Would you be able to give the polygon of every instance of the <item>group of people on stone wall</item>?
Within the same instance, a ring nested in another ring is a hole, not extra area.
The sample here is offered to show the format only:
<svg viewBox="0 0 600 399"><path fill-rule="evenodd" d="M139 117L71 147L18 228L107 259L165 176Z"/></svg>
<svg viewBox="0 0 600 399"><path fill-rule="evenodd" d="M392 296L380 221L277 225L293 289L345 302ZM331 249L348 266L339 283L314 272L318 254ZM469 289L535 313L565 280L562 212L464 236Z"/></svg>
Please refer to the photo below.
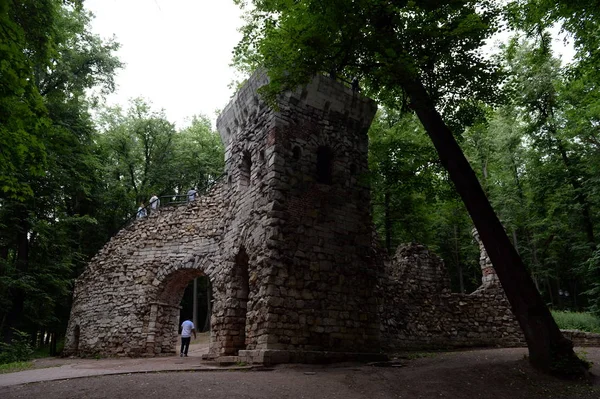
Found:
<svg viewBox="0 0 600 399"><path fill-rule="evenodd" d="M150 207L148 208L146 207L144 202L141 202L139 206L136 214L136 218L139 219L146 217L150 213L154 212L158 210L160 206L160 201L159 197L155 194L150 198L149 203ZM197 189L192 187L186 194L187 202L191 202L195 200L199 195Z"/></svg>
<svg viewBox="0 0 600 399"><path fill-rule="evenodd" d="M143 218L147 216L148 216L148 212L154 212L158 210L160 205L160 200L155 193L150 199L149 202L150 208L147 208L143 202L141 203L140 204L139 208L138 208L136 217L139 219Z"/></svg>

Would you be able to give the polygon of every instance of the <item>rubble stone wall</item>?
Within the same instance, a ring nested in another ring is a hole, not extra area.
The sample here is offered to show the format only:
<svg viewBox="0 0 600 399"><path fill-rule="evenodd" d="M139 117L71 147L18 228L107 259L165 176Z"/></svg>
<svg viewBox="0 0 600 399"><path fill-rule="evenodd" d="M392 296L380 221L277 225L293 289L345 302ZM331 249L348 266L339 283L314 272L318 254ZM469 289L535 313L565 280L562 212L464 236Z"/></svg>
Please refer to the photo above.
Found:
<svg viewBox="0 0 600 399"><path fill-rule="evenodd" d="M216 122L225 147L225 175L207 195L178 208L163 208L121 230L91 261L76 283L64 353L83 355L152 356L175 352L181 299L188 283L197 276L208 275L213 291L210 349L211 357L235 355L246 361L268 363L361 359L393 350L497 345L504 346L524 345L523 338L492 266L482 246L481 265L484 277L482 286L471 295L450 293L449 278L441 260L417 244L401 247L391 261L373 244L374 230L371 223L369 186L364 183L367 170L367 130L376 111L375 103L332 79L319 75L303 88L279 96L273 109L262 101L257 90L268 81L265 75L257 72L234 97Z"/></svg>
<svg viewBox="0 0 600 399"><path fill-rule="evenodd" d="M186 285L195 277L207 274L213 288L210 353L214 356L241 354L254 359L266 350L298 353L303 351L362 352L379 351L379 317L375 291L382 264L372 258L368 187L359 183L359 175L367 170L367 131L376 110L375 103L335 81L320 75L299 91L282 94L274 111L259 98L256 90L267 82L265 74L256 73L236 95L216 122L226 149L226 176L205 196L182 207L162 209L119 232L93 259L76 283L65 351L82 355L148 356L175 352L180 301Z"/></svg>
<svg viewBox="0 0 600 399"><path fill-rule="evenodd" d="M211 276L217 286L224 284L223 264L219 261L221 225L223 193L222 186L217 186L205 197L188 205L175 208L165 208L142 220L137 220L120 232L96 255L76 282L65 350L85 355L91 354L138 356L174 352L177 335L180 302L185 288L190 280L201 275ZM213 313L217 317L223 312L224 302L217 291Z"/></svg>
<svg viewBox="0 0 600 399"><path fill-rule="evenodd" d="M510 306L500 285L494 284L483 286L472 294L451 293L449 276L442 260L421 245L412 244L399 247L389 265L388 278L384 278L384 302L382 308L382 340L387 351L422 349L438 349L480 346L524 346L524 339L520 329L511 311Z"/></svg>

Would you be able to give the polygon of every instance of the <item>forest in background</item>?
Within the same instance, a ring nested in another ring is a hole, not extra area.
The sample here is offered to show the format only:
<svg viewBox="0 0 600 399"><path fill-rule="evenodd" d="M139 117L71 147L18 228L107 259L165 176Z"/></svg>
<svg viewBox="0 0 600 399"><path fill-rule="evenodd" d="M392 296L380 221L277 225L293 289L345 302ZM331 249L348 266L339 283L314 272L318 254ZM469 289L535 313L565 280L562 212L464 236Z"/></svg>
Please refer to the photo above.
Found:
<svg viewBox="0 0 600 399"><path fill-rule="evenodd" d="M135 213L138 204L153 196L184 193L191 187L203 187L223 172L223 147L208 118L196 115L187 128L179 129L145 99L133 99L127 109L102 107L103 95L115 90L113 77L122 65L114 55L119 43L101 39L90 32L90 17L80 0L0 0L0 328L3 342L10 342L19 330L35 345L56 343L66 329L74 280L88 261ZM600 254L597 243L600 137L600 99L597 66L599 34L595 14L568 1L509 2L495 17L510 24L513 34L492 61L485 95L472 97L458 91L446 105L444 117L469 160L508 235L526 265L546 303L555 308L600 312ZM400 243L414 241L425 244L445 260L456 292L470 292L480 284L479 251L471 233L473 224L423 128L408 104L397 106L399 97L380 99L380 110L370 130L369 160L373 215L383 246L392 254ZM576 56L572 63L564 66L552 51L550 29L558 23L575 42ZM431 69L428 73L451 79L456 71ZM366 94L374 93L376 83L362 80L361 85Z"/></svg>

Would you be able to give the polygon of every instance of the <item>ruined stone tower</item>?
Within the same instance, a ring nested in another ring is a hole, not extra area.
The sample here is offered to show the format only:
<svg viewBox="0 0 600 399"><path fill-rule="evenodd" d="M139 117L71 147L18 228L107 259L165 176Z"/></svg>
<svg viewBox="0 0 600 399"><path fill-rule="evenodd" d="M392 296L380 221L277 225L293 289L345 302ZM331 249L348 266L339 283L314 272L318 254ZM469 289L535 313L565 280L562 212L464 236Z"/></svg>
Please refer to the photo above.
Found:
<svg viewBox="0 0 600 399"><path fill-rule="evenodd" d="M267 81L265 75L256 75L236 96L216 122L226 148L226 167L228 192L233 204L224 237L237 257L238 267L247 268L250 296L247 304L246 351L241 354L262 362L261 356L278 356L278 361L296 361L314 351L379 352L379 328L375 294L376 262L372 255L369 201L369 188L359 182L359 176L367 171L367 131L376 110L374 103L327 77L318 76L307 86L295 92L288 92L279 97L276 112L264 105L257 94L257 89Z"/></svg>
<svg viewBox="0 0 600 399"><path fill-rule="evenodd" d="M162 209L122 230L94 257L76 282L64 353L84 355L151 356L176 353L181 300L186 286L197 276L209 276L213 290L209 358L237 356L237 360L258 363L309 362L379 357L382 351L479 346L522 346L523 337L486 255L482 251L483 285L472 294L452 293L443 261L419 244L400 246L392 259L378 249L371 222L369 189L362 178L367 170L367 131L376 110L375 103L326 76L317 76L303 88L278 96L274 109L264 104L257 90L268 81L264 74L257 73L241 88L216 122L226 149L225 174L206 195L183 206Z"/></svg>
<svg viewBox="0 0 600 399"><path fill-rule="evenodd" d="M90 263L76 284L65 349L66 353L139 356L173 353L177 342L179 306L185 287L195 276L207 275L212 282L214 303L211 321L210 356L240 355L245 360L256 362L312 361L322 357L342 359L349 354L379 353L380 347L376 286L381 267L371 247L372 236L368 187L362 184L360 177L367 169L367 132L377 105L340 83L319 75L304 88L279 96L276 110L266 105L257 93L258 88L267 83L266 75L258 73L237 93L216 122L226 149L226 175L206 196L185 206L164 209L144 220L136 221L113 238Z"/></svg>

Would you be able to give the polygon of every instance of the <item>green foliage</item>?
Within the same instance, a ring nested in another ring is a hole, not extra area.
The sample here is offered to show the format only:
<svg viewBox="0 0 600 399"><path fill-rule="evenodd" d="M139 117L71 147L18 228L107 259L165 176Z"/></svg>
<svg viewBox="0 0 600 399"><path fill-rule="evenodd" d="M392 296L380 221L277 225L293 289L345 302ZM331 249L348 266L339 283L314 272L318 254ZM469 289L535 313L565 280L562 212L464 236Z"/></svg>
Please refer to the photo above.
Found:
<svg viewBox="0 0 600 399"><path fill-rule="evenodd" d="M33 363L29 361L25 362L18 362L8 363L4 364L0 363L0 374L2 374L23 371L29 369L33 367Z"/></svg>
<svg viewBox="0 0 600 399"><path fill-rule="evenodd" d="M107 188L103 193L103 203L112 205L105 210L110 213L104 216L110 219L122 221L126 220L136 208L136 204L147 202L153 194L162 195L182 194L188 191L190 187L204 187L223 173L224 161L224 150L219 137L212 129L210 120L203 116L193 116L190 126L178 131L173 124L169 122L163 112L152 111L150 104L139 98L133 100L126 113L118 107L106 109L99 117L97 122L103 132L98 139L98 154L102 167L103 180Z"/></svg>
<svg viewBox="0 0 600 399"><path fill-rule="evenodd" d="M430 96L443 112L451 125L458 128L465 123L463 119L474 100L495 101L497 92L491 86L499 76L497 69L483 58L478 50L484 40L495 30L499 11L492 1L416 1L391 3L383 0L332 1L306 0L302 1L275 0L271 1L252 1L247 8L246 25L242 30L243 36L234 53L234 64L245 71L265 67L272 81L265 91L267 98L271 98L281 91L304 83L315 74L324 72L349 79L357 76L369 96L378 99L391 108L406 108L408 104L403 92L403 82L409 77L419 76L427 87ZM243 7L246 1L236 0Z"/></svg>
<svg viewBox="0 0 600 399"><path fill-rule="evenodd" d="M599 317L600 317L600 277L599 279L600 271L600 250L595 250L588 260L583 263L579 271L583 277L587 279L590 283L589 288L585 293L590 299L590 305L589 310Z"/></svg>
<svg viewBox="0 0 600 399"><path fill-rule="evenodd" d="M437 186L436 175L440 173L440 166L433 147L424 134L416 118L386 109L378 114L369 131L369 167L371 174L372 199L376 226L381 229L382 237L393 237L389 251L401 242L428 242L426 235L430 229L423 228L424 223L429 225L427 203L435 200Z"/></svg>
<svg viewBox="0 0 600 399"><path fill-rule="evenodd" d="M374 222L385 247L391 254L399 244L409 242L418 242L426 245L445 260L450 273L455 291L460 292L471 291L478 286L477 277L481 274L478 262L479 254L478 247L471 236L471 222L438 159L434 148L415 116L384 108L376 117L369 132L369 164Z"/></svg>
<svg viewBox="0 0 600 399"><path fill-rule="evenodd" d="M9 364L19 362L26 362L30 360L33 353L33 350L29 341L29 335L22 331L14 330L14 337L11 343L0 342L0 364Z"/></svg>
<svg viewBox="0 0 600 399"><path fill-rule="evenodd" d="M588 332L600 333L600 318L590 313L584 312L574 312L553 310L552 314L558 325L562 329L573 329Z"/></svg>
<svg viewBox="0 0 600 399"><path fill-rule="evenodd" d="M96 222L90 196L98 181L93 139L94 130L89 115L89 104L86 94L89 89L112 90L114 70L122 65L112 54L118 47L112 42L106 43L90 33L89 16L78 1L45 0L35 1L0 1L2 25L0 45L2 90L0 96L0 298L4 340L11 340L11 327L29 331L60 331L64 326L70 305L72 279L76 269L83 265L86 250L95 251L98 245L83 248L86 233Z"/></svg>
<svg viewBox="0 0 600 399"><path fill-rule="evenodd" d="M17 200L24 200L33 196L33 190L26 177L43 175L45 166L45 152L42 138L44 130L50 122L46 115L46 110L38 88L35 84L33 67L35 62L44 67L48 67L54 44L52 38L52 24L48 24L57 13L57 2L52 0L41 1L32 8L33 1L15 1L1 0L0 5L0 81L2 89L0 97L0 195Z"/></svg>

